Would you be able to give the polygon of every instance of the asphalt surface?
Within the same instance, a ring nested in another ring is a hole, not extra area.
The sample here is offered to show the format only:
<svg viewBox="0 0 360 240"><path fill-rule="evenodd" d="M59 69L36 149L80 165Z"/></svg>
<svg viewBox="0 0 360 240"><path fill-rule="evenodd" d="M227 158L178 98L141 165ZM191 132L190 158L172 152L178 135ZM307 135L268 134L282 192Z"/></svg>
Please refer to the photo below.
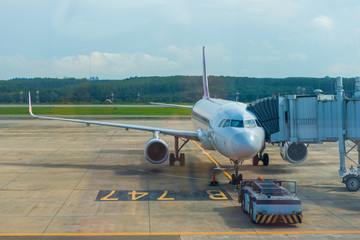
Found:
<svg viewBox="0 0 360 240"><path fill-rule="evenodd" d="M252 166L249 160L240 167L245 178L278 178L284 180L295 180L298 184L298 194L302 202L304 222L296 225L256 225L251 222L248 215L243 213L237 199L237 194L233 187L228 184L229 178L221 171L216 169L216 180L221 184L217 188L209 186L215 164L191 141L181 151L186 154L186 166L182 167L178 165L171 167L167 163L156 165L146 162L143 152L145 144L152 137L151 133L139 131L72 123L31 119L33 120L0 120L0 220L0 239L220 239L358 239L360 235L360 192L349 192L339 180L338 172L339 162L337 144L310 145L308 158L303 164L295 165L284 162L280 157L278 147L270 145L266 150L270 157L270 166ZM125 120L121 122L127 123L188 130L192 129L191 121L175 119L157 120ZM214 151L209 151L210 156L220 163L231 174L232 168L227 159ZM164 135L164 140L171 143L169 149L173 149L173 138ZM209 199L211 195L216 199Z"/></svg>

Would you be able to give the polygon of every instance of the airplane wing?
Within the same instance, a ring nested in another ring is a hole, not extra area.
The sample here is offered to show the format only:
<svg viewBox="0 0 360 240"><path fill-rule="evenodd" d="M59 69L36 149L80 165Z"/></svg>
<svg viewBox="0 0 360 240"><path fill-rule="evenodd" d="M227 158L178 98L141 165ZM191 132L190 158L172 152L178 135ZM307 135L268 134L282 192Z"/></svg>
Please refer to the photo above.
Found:
<svg viewBox="0 0 360 240"><path fill-rule="evenodd" d="M170 104L164 103L150 102L152 104L164 106L173 107L184 108L189 109L193 109L193 106L187 105L180 105Z"/></svg>
<svg viewBox="0 0 360 240"><path fill-rule="evenodd" d="M162 134L174 136L193 140L198 141L200 141L198 136L198 132L197 131L193 131L177 130L173 129L159 128L147 126L136 125L124 124L113 123L94 121L90 121L75 119L70 119L53 117L43 116L38 116L32 113L31 96L29 91L29 93L29 112L31 116L37 118L41 119L56 120L72 122L91 124L98 125L114 127L118 127L128 129L132 129L145 131L162 133Z"/></svg>

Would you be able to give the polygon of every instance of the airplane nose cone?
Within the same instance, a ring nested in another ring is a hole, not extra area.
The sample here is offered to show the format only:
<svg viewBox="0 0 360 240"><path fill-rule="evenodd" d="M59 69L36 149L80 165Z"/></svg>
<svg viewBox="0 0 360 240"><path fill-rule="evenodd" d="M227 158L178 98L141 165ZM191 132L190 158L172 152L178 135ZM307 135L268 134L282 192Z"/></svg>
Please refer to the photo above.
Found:
<svg viewBox="0 0 360 240"><path fill-rule="evenodd" d="M244 160L252 157L256 155L261 149L263 143L261 139L255 134L251 133L244 133L240 134L236 134L232 139L231 143L232 149L237 158Z"/></svg>

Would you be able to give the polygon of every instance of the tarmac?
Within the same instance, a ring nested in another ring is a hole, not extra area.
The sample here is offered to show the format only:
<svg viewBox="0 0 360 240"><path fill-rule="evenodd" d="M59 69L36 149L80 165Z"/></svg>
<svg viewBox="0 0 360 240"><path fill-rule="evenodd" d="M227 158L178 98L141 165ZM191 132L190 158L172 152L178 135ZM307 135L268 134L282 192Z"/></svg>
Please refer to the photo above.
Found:
<svg viewBox="0 0 360 240"><path fill-rule="evenodd" d="M215 151L209 151L207 156L192 140L181 150L186 156L186 166L169 166L168 162L156 166L146 161L143 153L146 142L153 137L151 133L133 130L73 123L32 119L16 120L2 119L0 125L0 239L220 239L360 239L360 192L349 192L338 176L339 162L337 143L327 143L320 145L310 145L308 158L303 164L290 164L281 159L278 146L268 145L266 151L270 156L270 166L252 166L251 161L245 161L241 168L244 178L278 178L282 180L296 180L298 185L298 195L302 202L304 223L293 225L279 224L273 225L252 224L247 213L243 213L237 199L237 193L224 172L218 169L209 156L221 165L228 173L232 174L232 166L227 159ZM191 120L175 119L138 120L122 119L109 121L188 130L193 130ZM213 187L209 186L214 167L219 186ZM170 149L173 150L173 137L163 136L164 141L170 142Z"/></svg>

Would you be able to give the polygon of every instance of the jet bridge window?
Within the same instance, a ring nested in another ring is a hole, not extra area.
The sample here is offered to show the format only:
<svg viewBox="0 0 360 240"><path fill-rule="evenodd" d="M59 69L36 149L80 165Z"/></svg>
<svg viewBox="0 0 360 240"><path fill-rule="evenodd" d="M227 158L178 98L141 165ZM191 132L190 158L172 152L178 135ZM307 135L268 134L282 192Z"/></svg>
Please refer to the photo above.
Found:
<svg viewBox="0 0 360 240"><path fill-rule="evenodd" d="M231 127L243 128L244 126L244 122L241 120L231 120Z"/></svg>

